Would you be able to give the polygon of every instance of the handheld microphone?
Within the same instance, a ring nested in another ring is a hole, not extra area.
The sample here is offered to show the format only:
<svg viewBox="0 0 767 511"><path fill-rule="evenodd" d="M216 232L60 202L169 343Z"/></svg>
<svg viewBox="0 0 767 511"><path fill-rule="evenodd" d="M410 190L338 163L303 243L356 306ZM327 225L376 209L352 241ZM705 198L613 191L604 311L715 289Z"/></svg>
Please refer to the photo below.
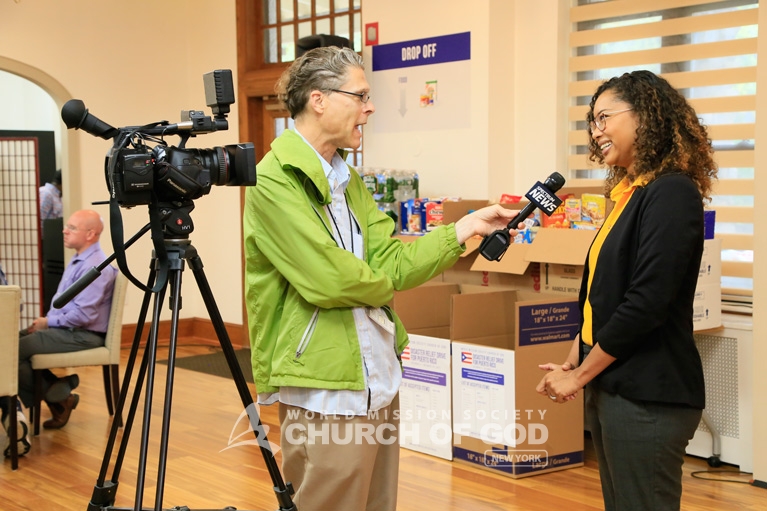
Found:
<svg viewBox="0 0 767 511"><path fill-rule="evenodd" d="M62 108L61 115L68 129L81 129L92 135L109 140L118 134L118 130L95 116L89 113L83 102L77 99L73 99L66 102Z"/></svg>
<svg viewBox="0 0 767 511"><path fill-rule="evenodd" d="M537 182L525 196L530 201L509 223L505 229L498 230L485 237L480 245L479 250L482 256L491 261L499 261L505 253L511 241L509 230L515 229L537 208L541 209L543 213L549 216L557 209L563 201L554 194L565 184L565 179L559 172L553 172L543 183Z"/></svg>

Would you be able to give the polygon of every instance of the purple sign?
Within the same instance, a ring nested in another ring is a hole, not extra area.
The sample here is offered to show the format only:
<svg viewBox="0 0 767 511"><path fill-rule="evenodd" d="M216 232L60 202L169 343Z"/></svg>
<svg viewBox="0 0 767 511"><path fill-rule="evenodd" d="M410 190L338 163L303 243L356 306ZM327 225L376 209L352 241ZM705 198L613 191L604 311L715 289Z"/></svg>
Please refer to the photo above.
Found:
<svg viewBox="0 0 767 511"><path fill-rule="evenodd" d="M462 378L466 380L471 380L504 386L504 374L492 373L484 371L480 371L472 369L462 368Z"/></svg>
<svg viewBox="0 0 767 511"><path fill-rule="evenodd" d="M471 41L470 32L455 34L374 46L372 70L377 71L469 60L471 56Z"/></svg>
<svg viewBox="0 0 767 511"><path fill-rule="evenodd" d="M579 330L580 318L580 313L577 301L565 301L553 303L545 303L519 307L519 346L528 346L556 342L570 341L574 339Z"/></svg>

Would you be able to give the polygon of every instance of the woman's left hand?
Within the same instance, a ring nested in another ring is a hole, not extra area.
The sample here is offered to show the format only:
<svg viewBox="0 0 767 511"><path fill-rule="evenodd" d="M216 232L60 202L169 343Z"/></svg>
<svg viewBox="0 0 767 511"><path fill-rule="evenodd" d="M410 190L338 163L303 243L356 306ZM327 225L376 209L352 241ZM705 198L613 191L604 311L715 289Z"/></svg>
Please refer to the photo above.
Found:
<svg viewBox="0 0 767 511"><path fill-rule="evenodd" d="M569 367L568 363L563 364L562 366L550 363L541 365L538 367L549 372L542 378L535 390L545 396L558 403L562 403L576 399L578 392L581 388L573 376L573 372Z"/></svg>

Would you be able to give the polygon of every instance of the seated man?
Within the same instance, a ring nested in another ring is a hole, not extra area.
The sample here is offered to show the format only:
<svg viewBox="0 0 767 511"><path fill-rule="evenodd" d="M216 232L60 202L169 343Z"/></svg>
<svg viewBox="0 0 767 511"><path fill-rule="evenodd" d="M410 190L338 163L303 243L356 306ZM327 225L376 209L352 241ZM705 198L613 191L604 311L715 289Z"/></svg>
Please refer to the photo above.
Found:
<svg viewBox="0 0 767 511"><path fill-rule="evenodd" d="M19 363L19 396L26 407L32 406L34 398L34 378L30 359L34 354L71 352L103 346L108 323L113 289L117 270L108 265L93 282L60 309L52 308L46 317L37 318L27 329L20 332ZM63 230L64 244L66 248L74 249L76 253L65 270L54 298L67 289L86 272L104 261L106 256L100 247L99 240L104 225L98 213L91 210L80 210L71 215ZM52 413L52 418L43 422L46 429L62 428L68 422L71 412L78 404L79 396L71 392L80 383L77 374L58 379L51 371L46 371L43 384L45 400ZM4 417L8 412L8 398L0 398Z"/></svg>

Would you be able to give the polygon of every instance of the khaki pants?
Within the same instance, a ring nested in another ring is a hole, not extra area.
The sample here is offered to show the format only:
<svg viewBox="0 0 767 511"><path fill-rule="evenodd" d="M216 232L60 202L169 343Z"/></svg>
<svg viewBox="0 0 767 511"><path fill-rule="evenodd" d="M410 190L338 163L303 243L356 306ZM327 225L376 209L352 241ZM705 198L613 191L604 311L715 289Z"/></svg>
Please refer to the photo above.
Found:
<svg viewBox="0 0 767 511"><path fill-rule="evenodd" d="M296 491L293 499L299 511L396 511L399 462L399 402L396 396L394 401L388 406L367 416L322 416L304 409L280 403L279 414L281 426L281 447L285 481L292 483Z"/></svg>

